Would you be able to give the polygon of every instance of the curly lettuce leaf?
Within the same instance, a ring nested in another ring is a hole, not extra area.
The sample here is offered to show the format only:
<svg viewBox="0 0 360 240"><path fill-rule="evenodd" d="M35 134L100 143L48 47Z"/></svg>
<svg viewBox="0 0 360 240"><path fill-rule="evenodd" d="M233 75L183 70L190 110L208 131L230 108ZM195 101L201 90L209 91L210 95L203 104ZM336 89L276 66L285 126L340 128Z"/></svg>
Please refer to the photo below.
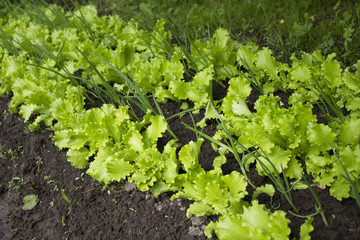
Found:
<svg viewBox="0 0 360 240"><path fill-rule="evenodd" d="M253 200L251 206L243 206L243 212L239 214L221 216L217 222L212 222L205 228L205 235L210 238L212 237L212 233L214 230L219 239L223 240L232 239L241 239L262 240L266 239L270 240L281 239L285 240L289 239L290 229L288 225L290 221L285 217L286 213L282 211L277 211L273 213L266 209L264 205L258 204L258 200Z"/></svg>

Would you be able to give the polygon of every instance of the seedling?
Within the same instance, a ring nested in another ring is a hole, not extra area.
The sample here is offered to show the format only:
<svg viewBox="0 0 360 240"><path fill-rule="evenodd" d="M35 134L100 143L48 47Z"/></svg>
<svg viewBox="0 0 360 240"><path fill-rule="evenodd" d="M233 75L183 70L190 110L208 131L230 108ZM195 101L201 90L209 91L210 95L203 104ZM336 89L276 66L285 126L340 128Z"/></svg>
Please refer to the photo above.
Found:
<svg viewBox="0 0 360 240"><path fill-rule="evenodd" d="M67 217L71 212L72 208L76 200L75 199L71 202L67 196L66 197L65 190L63 189L59 190L61 191L62 196L66 202L68 202L70 206L67 208L69 209L67 213ZM81 206L77 201L77 203L81 208Z"/></svg>
<svg viewBox="0 0 360 240"><path fill-rule="evenodd" d="M12 181L9 181L9 187L14 187L12 188L20 190L18 189L20 189L20 185L19 187L18 183L22 184L24 182L23 178L18 177L14 177L10 180Z"/></svg>

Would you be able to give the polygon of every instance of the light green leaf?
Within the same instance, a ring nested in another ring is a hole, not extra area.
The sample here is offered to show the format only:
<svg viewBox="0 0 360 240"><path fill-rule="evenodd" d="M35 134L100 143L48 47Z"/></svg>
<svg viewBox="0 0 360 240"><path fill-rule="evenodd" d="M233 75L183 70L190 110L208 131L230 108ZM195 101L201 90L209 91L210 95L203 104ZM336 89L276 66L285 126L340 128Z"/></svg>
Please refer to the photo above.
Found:
<svg viewBox="0 0 360 240"><path fill-rule="evenodd" d="M326 81L327 79L327 84L333 88L338 87L341 83L341 74L342 70L341 69L340 64L338 61L331 59L334 57L329 57L332 55L328 55L327 60L324 62L323 63L321 68L322 70L323 76L324 74Z"/></svg>
<svg viewBox="0 0 360 240"><path fill-rule="evenodd" d="M219 181L214 180L209 182L208 183L205 188L206 192L205 202L209 204L213 208L214 208L217 213L222 213L226 212L226 209L229 205L228 200L224 198L224 194L225 192L220 185Z"/></svg>
<svg viewBox="0 0 360 240"><path fill-rule="evenodd" d="M347 198L350 197L350 187L349 183L344 180L340 181L336 179L331 185L330 189L329 191L331 196L334 196L337 200L342 201L343 198Z"/></svg>
<svg viewBox="0 0 360 240"><path fill-rule="evenodd" d="M60 150L64 148L68 148L69 146L69 138L71 134L70 133L68 130L63 130L61 131L55 131L55 135L54 135L53 139L55 142L55 144Z"/></svg>
<svg viewBox="0 0 360 240"><path fill-rule="evenodd" d="M34 208L37 204L39 202L39 198L34 194L30 194L32 195L27 195L23 198L23 202L24 204L22 208L24 210L30 210Z"/></svg>
<svg viewBox="0 0 360 240"><path fill-rule="evenodd" d="M142 136L139 131L130 131L127 135L124 140L126 144L128 144L130 148L136 151L140 152L144 151L144 148L142 140L143 137Z"/></svg>
<svg viewBox="0 0 360 240"><path fill-rule="evenodd" d="M206 204L207 203L201 202L195 202L191 204L190 205L188 209L186 214L187 218L189 218L193 215L197 216L210 215L214 212L213 208Z"/></svg>
<svg viewBox="0 0 360 240"><path fill-rule="evenodd" d="M69 149L67 153L68 160L71 164L77 168L84 168L87 166L90 155L91 157L91 153L86 147L82 147L78 149Z"/></svg>
<svg viewBox="0 0 360 240"><path fill-rule="evenodd" d="M257 52L256 59L257 63L256 61L257 66L263 69L269 74L270 78L274 80L278 80L280 79L278 75L279 69L278 63L273 56L270 55L272 54L271 50L265 47L261 50Z"/></svg>
<svg viewBox="0 0 360 240"><path fill-rule="evenodd" d="M89 140L89 137L84 134L86 133L78 133L80 134L72 135L69 138L69 139L68 143L70 148L75 149L79 149L83 147Z"/></svg>
<svg viewBox="0 0 360 240"><path fill-rule="evenodd" d="M354 97L356 98L352 98L348 100L346 104L346 108L350 111L354 111L355 110L360 109L360 98L358 97Z"/></svg>
<svg viewBox="0 0 360 240"><path fill-rule="evenodd" d="M321 148L321 149L328 150L334 147L335 147L335 139L336 135L332 132L332 130L329 126L322 124L316 124L309 128L308 133L307 140L308 138L309 142Z"/></svg>
<svg viewBox="0 0 360 240"><path fill-rule="evenodd" d="M313 225L312 227L313 217L309 217L301 226L300 231L300 240L309 240L311 239L310 234L314 229Z"/></svg>
<svg viewBox="0 0 360 240"><path fill-rule="evenodd" d="M158 115L156 116L152 116L150 120L151 121L151 125L147 128L147 135L150 140L154 142L156 142L162 135L166 130L167 128L167 123L164 118L163 116Z"/></svg>
<svg viewBox="0 0 360 240"><path fill-rule="evenodd" d="M272 197L274 195L275 191L275 190L274 186L270 184L266 184L265 186L261 186L256 188L255 192L253 194L252 198L253 200L257 198L260 194L264 193L267 194L267 195Z"/></svg>
<svg viewBox="0 0 360 240"><path fill-rule="evenodd" d="M286 176L290 178L294 178L300 180L302 177L303 173L303 169L301 165L296 158L297 157L292 156L288 164L288 168L286 170Z"/></svg>
<svg viewBox="0 0 360 240"><path fill-rule="evenodd" d="M162 159L164 162L164 166L163 179L167 182L173 182L178 175L178 167L179 169L178 160L176 154L177 145L176 140L170 140L165 146L162 155Z"/></svg>
<svg viewBox="0 0 360 240"><path fill-rule="evenodd" d="M151 191L154 195L156 197L165 192L169 192L170 191L174 192L179 190L179 188L170 184L165 183L160 181L158 181L151 187Z"/></svg>
<svg viewBox="0 0 360 240"><path fill-rule="evenodd" d="M216 45L223 47L221 48L226 48L227 46L228 41L230 40L230 36L228 31L227 30L222 28L217 28L219 29L216 29L214 36L216 43Z"/></svg>
<svg viewBox="0 0 360 240"><path fill-rule="evenodd" d="M251 118L253 115L249 109L247 105L243 99L237 99L232 101L232 109L233 113L237 114L239 116L245 116L249 118Z"/></svg>
<svg viewBox="0 0 360 240"><path fill-rule="evenodd" d="M137 169L131 164L123 159L111 158L111 160L107 161L106 167L107 173L109 177L112 181L119 181L122 179L124 179Z"/></svg>
<svg viewBox="0 0 360 240"><path fill-rule="evenodd" d="M185 171L188 171L189 169L198 165L198 156L200 152L200 148L204 140L202 139L198 139L198 141L196 142L191 141L186 145L182 147L179 153L179 158L180 162L184 165Z"/></svg>
<svg viewBox="0 0 360 240"><path fill-rule="evenodd" d="M226 184L230 191L231 196L238 199L242 199L245 195L247 195L246 189L248 184L243 175L236 171L232 171L231 173L226 175L222 177L222 181Z"/></svg>
<svg viewBox="0 0 360 240"><path fill-rule="evenodd" d="M292 80L307 83L310 78L311 80L311 73L308 67L306 66L300 65L302 66L299 66L291 68L291 76ZM293 87L295 87L294 85Z"/></svg>
<svg viewBox="0 0 360 240"><path fill-rule="evenodd" d="M222 155L215 157L213 161L213 163L214 169L218 169L220 172L221 173L222 173L221 166L226 163L227 159L226 159L225 155Z"/></svg>
<svg viewBox="0 0 360 240"><path fill-rule="evenodd" d="M114 154L110 152L112 151L106 151L110 149L101 148L97 154L92 162L90 163L89 168L87 171L87 175L88 174L100 182L107 184L111 181L107 173L107 160L109 155Z"/></svg>
<svg viewBox="0 0 360 240"><path fill-rule="evenodd" d="M229 82L228 94L230 94L240 98L246 99L250 94L252 90L252 89L249 82L242 76L239 77L231 78Z"/></svg>
<svg viewBox="0 0 360 240"><path fill-rule="evenodd" d="M243 214L221 216L216 224L213 222L208 225L205 231L206 237L211 237L213 229L219 238L219 239L226 240L240 239L257 240L270 240L274 239L281 240L289 240L290 229L288 226L289 220L285 217L286 213L282 211L277 211L273 213L266 209L264 205L259 205L256 200L252 202L252 206L246 207L244 205L244 210Z"/></svg>
<svg viewBox="0 0 360 240"><path fill-rule="evenodd" d="M340 129L339 140L344 144L356 145L359 143L360 139L360 119L355 119L349 118L351 119L347 119L341 126Z"/></svg>
<svg viewBox="0 0 360 240"><path fill-rule="evenodd" d="M344 147L340 148L339 154L341 161L346 169L347 171L352 172L350 171L355 171L358 169L360 169L359 163L360 153L359 145L357 145L357 147L352 148L349 146Z"/></svg>
<svg viewBox="0 0 360 240"><path fill-rule="evenodd" d="M212 222L206 227L205 231L205 235L210 238L212 237L212 231L215 230L215 232L218 238L224 240L231 240L235 239L248 240L256 240L249 235L249 230L248 228L243 226L241 217L235 216L222 216L224 217L220 217L219 221L215 223L213 222ZM264 240L268 240L272 239L270 237L266 237L262 239Z"/></svg>
<svg viewBox="0 0 360 240"><path fill-rule="evenodd" d="M27 122L29 119L31 115L35 110L39 109L40 106L39 106L35 104L25 104L20 106L19 115L20 113L23 117L25 122Z"/></svg>
<svg viewBox="0 0 360 240"><path fill-rule="evenodd" d="M289 151L285 150L282 149L277 146L273 148L271 152L267 154L268 161L266 158L265 158L261 156L257 162L256 166L258 171L260 174L264 174L265 172L259 161L263 161L262 162L272 173L276 173L271 164L271 163L274 165L278 173L281 173L283 169L286 169L290 160L291 154ZM269 160L271 161L269 163L268 159Z"/></svg>

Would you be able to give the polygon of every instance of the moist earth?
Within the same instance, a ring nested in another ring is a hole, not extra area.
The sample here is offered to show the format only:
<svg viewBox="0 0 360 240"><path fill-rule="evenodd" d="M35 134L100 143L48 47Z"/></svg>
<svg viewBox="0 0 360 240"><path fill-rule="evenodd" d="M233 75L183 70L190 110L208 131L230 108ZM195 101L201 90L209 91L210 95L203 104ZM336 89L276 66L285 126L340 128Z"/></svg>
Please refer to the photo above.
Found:
<svg viewBox="0 0 360 240"><path fill-rule="evenodd" d="M210 220L216 221L216 216L208 217L186 217L186 210L191 201L184 199L170 200L171 192L155 197L149 192L141 192L135 189L133 185L124 181L106 186L97 182L86 174L86 169L75 169L66 159L66 150L59 151L52 141L52 132L47 130L30 132L18 114L13 114L8 111L8 107L11 95L0 99L0 225L0 239L207 239L203 234L203 230ZM313 225L315 230L311 234L312 239L360 239L360 210L354 199L346 199L341 202L330 196L328 190L315 188L330 226L326 227L320 215L315 215ZM309 191L292 191L293 201L303 216L314 212L314 198ZM170 123L171 130L179 137L182 145L196 139L195 134L186 129L180 122L192 123L190 117L186 116L182 118L174 118ZM264 195L260 195L259 201L273 211L280 209L287 212L293 208L286 201L277 195L272 199ZM212 159L218 154L213 151L210 142L204 141L199 158L200 163L206 171L212 168ZM300 226L305 221L288 213L287 217L291 220L290 227L292 231L290 238L299 237ZM39 199L38 203L32 210L23 210L23 197L34 193ZM247 174L257 187L271 182L266 178L258 176L254 168ZM233 156L228 156L228 161L223 167L224 175L240 168ZM179 103L170 102L163 106L163 112L170 115L179 110ZM210 123L204 132L210 134L216 132L216 126ZM159 141L159 147L168 140L165 137ZM201 117L195 115L197 122ZM252 193L250 187L247 192ZM247 200L251 200L250 195Z"/></svg>

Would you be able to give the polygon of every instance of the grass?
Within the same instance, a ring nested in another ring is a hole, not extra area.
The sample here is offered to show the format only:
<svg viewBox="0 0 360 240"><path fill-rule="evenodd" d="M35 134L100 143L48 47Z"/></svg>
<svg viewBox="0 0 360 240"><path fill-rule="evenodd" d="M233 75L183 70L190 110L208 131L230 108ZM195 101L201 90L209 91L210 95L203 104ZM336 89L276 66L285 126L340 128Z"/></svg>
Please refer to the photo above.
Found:
<svg viewBox="0 0 360 240"><path fill-rule="evenodd" d="M268 5L266 0L243 1L231 0L222 1L218 0L202 0L190 1L172 0L168 1L158 0L91 0L87 1L78 0L74 3L67 0L53 0L48 2L60 5L66 9L73 9L82 4L90 3L96 6L100 15L111 14L117 14L125 20L135 19L142 28L151 29L159 18L172 19L172 21L168 21L168 28L176 37L177 42L181 41L185 44L192 39L202 38L206 40L219 27L229 30L233 39L243 43L253 42L262 47L268 47L273 50L274 55L278 61L290 63L290 56L301 51L310 52L321 50L323 54L336 53L336 58L346 66L350 66L360 59L360 14L360 2L347 0L343 1L332 0L306 1L293 1L279 0ZM29 1L19 1L1 1L0 6L0 13L6 13L10 9L30 2L30 6L47 4L46 2L37 0ZM30 13L39 15L39 21L52 24L46 17L33 7ZM59 13L59 18L66 26L66 19Z"/></svg>
<svg viewBox="0 0 360 240"><path fill-rule="evenodd" d="M360 3L356 1L321 0L317 1L294 1L278 0L270 4L265 0L244 1L230 0L223 1L217 0L200 0L192 1L172 0L168 1L158 0L92 0L88 1L78 0L78 4L91 3L98 7L100 15L112 13L119 14L125 21L134 18L143 27L153 26L159 17L170 17L193 35L193 38L208 38L208 28L212 34L216 28L222 27L228 29L233 38L243 43L254 42L261 46L266 46L272 49L277 60L288 63L292 53L301 51L312 52L316 50L321 50L323 54L336 53L337 59L348 66L354 64L360 57L360 47L359 43L360 37ZM66 0L54 0L50 3L56 3L68 8L73 8L74 4ZM189 39L180 30L177 34L182 40Z"/></svg>

